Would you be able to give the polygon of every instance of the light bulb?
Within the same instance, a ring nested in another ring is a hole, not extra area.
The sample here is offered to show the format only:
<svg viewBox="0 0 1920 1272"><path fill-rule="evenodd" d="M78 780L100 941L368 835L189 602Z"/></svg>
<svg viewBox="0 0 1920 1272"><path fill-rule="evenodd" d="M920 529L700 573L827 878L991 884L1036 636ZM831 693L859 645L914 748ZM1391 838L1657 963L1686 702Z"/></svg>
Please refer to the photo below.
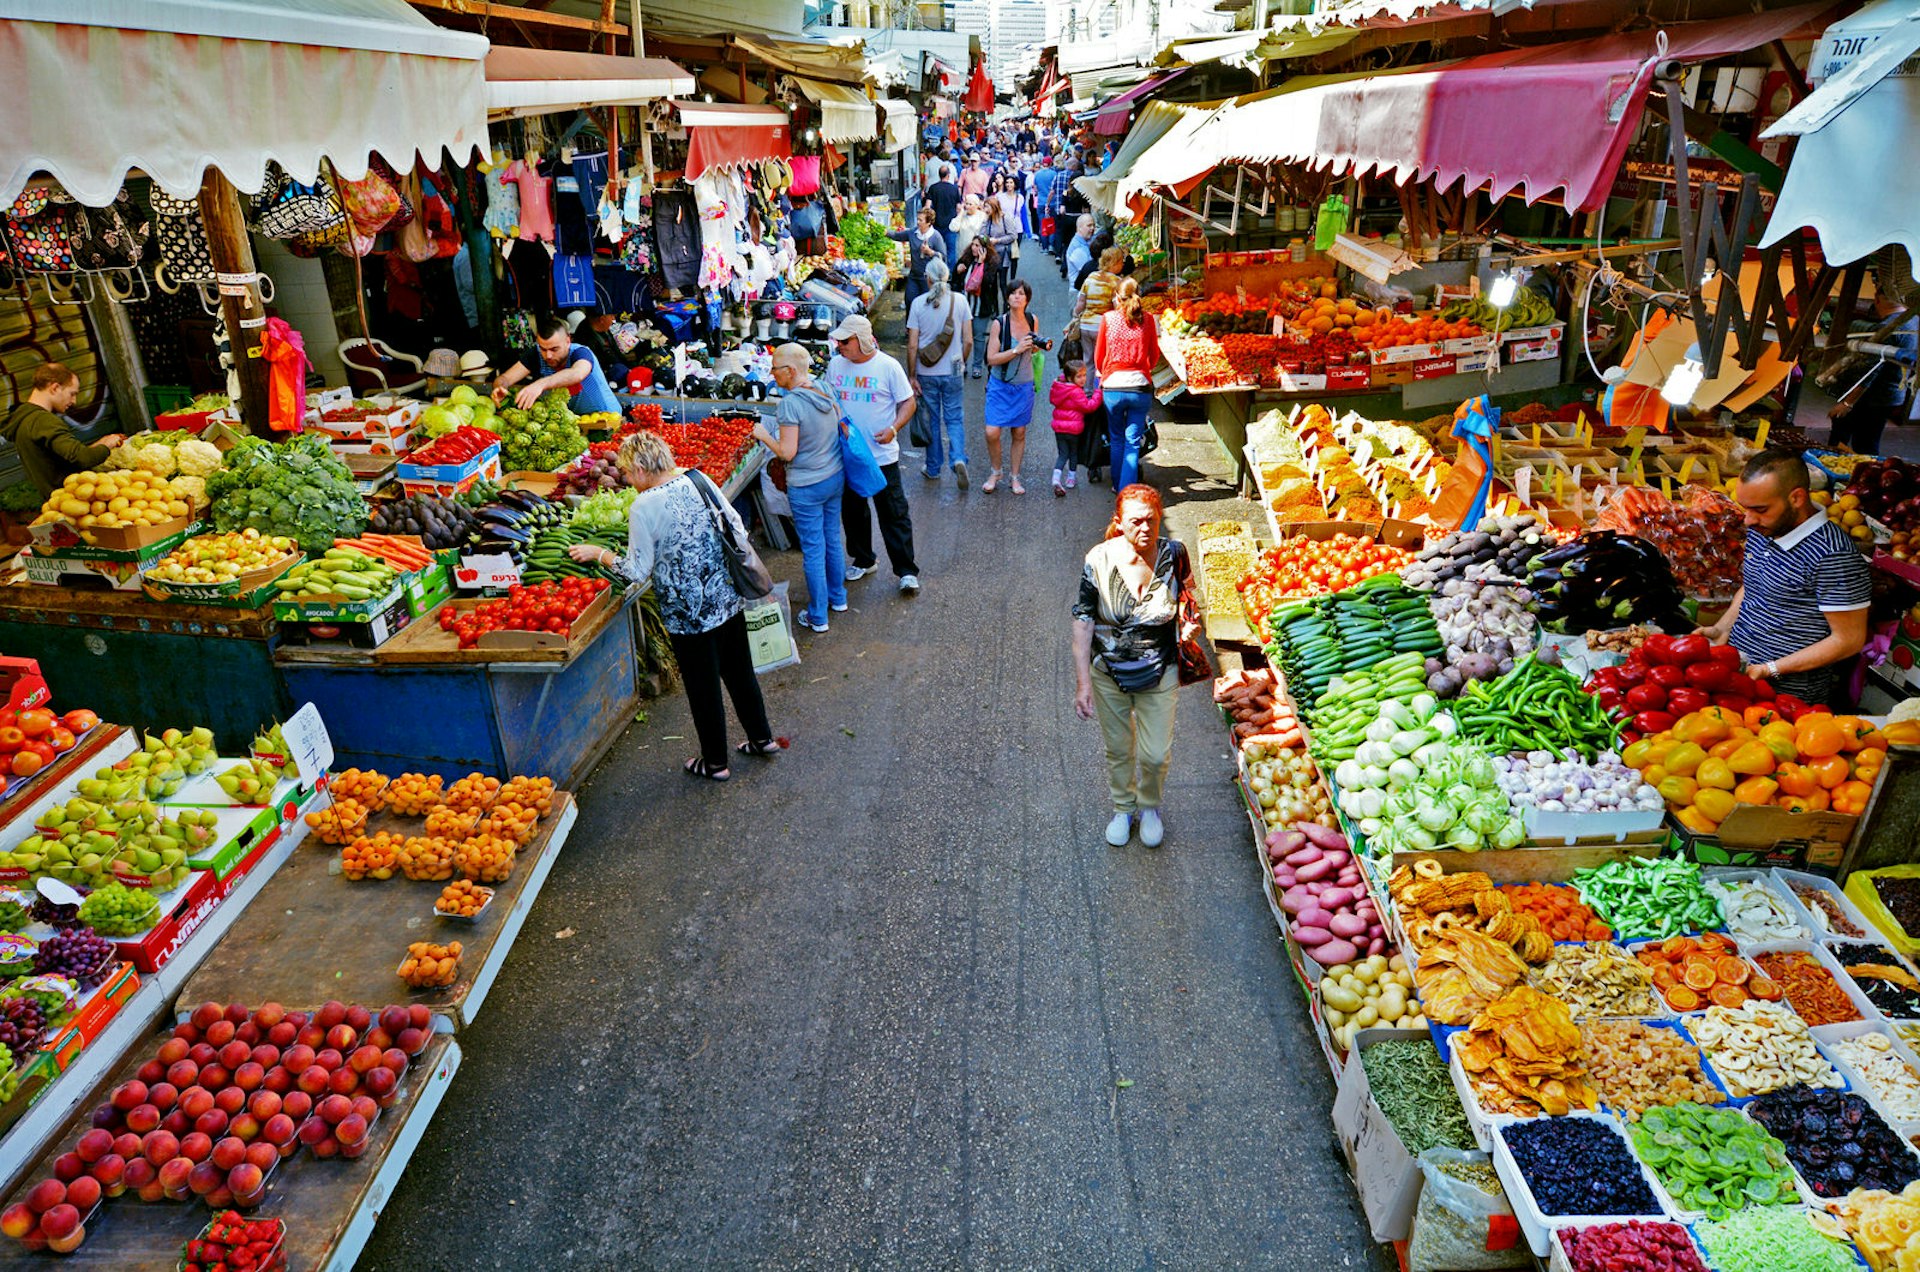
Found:
<svg viewBox="0 0 1920 1272"><path fill-rule="evenodd" d="M1511 305L1516 296L1519 284L1511 273L1501 273L1489 287L1487 295L1488 302L1497 309L1504 309Z"/></svg>
<svg viewBox="0 0 1920 1272"><path fill-rule="evenodd" d="M1661 390L1661 395L1670 405L1683 406L1688 405L1704 380L1704 368L1692 355L1683 359L1669 374Z"/></svg>

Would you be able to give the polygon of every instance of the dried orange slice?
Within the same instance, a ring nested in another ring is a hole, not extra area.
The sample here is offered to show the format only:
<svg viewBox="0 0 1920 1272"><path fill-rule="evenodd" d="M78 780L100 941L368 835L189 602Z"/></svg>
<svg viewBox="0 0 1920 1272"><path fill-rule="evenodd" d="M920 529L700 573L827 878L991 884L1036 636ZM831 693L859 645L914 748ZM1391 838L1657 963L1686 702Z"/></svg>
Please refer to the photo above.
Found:
<svg viewBox="0 0 1920 1272"><path fill-rule="evenodd" d="M1723 983L1715 986L1708 995L1711 1003L1730 1008L1738 1008L1747 1001L1748 995L1740 985Z"/></svg>
<svg viewBox="0 0 1920 1272"><path fill-rule="evenodd" d="M1681 955L1692 952L1696 945L1690 938L1682 937L1674 937L1666 940L1660 947L1662 953L1670 957Z"/></svg>
<svg viewBox="0 0 1920 1272"><path fill-rule="evenodd" d="M1713 962L1703 957L1687 959L1684 969L1684 980L1687 987L1697 991L1704 992L1712 988L1719 979Z"/></svg>
<svg viewBox="0 0 1920 1272"><path fill-rule="evenodd" d="M1756 998L1776 1002L1784 998L1784 992L1777 982L1762 975L1752 975L1746 985L1747 992Z"/></svg>
<svg viewBox="0 0 1920 1272"><path fill-rule="evenodd" d="M1697 1009L1700 1005L1700 998L1693 990L1684 985L1677 985L1665 992L1668 1002L1675 1010L1686 1012Z"/></svg>
<svg viewBox="0 0 1920 1272"><path fill-rule="evenodd" d="M1652 980L1655 986L1663 990L1669 989L1677 985L1679 981L1670 964L1662 963L1654 967L1652 974Z"/></svg>
<svg viewBox="0 0 1920 1272"><path fill-rule="evenodd" d="M1721 956L1714 961L1714 968L1720 981L1733 985L1743 985L1751 974L1748 965L1741 959L1729 956Z"/></svg>

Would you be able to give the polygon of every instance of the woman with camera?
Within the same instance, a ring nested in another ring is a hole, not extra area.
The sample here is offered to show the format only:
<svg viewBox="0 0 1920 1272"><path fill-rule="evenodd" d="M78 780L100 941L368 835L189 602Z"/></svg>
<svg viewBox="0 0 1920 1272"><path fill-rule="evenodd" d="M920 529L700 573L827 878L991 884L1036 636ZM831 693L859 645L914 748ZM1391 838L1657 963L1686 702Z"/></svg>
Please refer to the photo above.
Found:
<svg viewBox="0 0 1920 1272"><path fill-rule="evenodd" d="M992 471L981 487L983 494L996 491L1001 475L1001 430L1011 430L1009 475L1011 490L1016 496L1026 493L1020 478L1026 443L1026 430L1032 419L1035 396L1035 354L1051 348L1052 341L1039 339L1037 327L1029 311L1033 293L1030 283L1017 279L1006 287L1007 310L992 321L987 337L985 359L989 368L985 399L985 435Z"/></svg>

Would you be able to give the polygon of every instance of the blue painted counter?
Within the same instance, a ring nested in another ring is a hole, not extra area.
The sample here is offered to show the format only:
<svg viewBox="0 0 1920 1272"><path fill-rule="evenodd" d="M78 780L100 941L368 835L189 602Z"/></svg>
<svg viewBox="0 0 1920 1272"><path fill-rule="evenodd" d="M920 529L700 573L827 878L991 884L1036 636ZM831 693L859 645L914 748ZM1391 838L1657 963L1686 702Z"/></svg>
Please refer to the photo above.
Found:
<svg viewBox="0 0 1920 1272"><path fill-rule="evenodd" d="M283 652L278 669L292 704L314 701L326 722L339 767L358 766L392 774L410 771L443 774L451 780L476 771L504 778L509 775L549 776L561 787L577 786L633 717L639 700L638 610L631 600L566 662L471 662L446 664L350 665L301 662L293 651Z"/></svg>

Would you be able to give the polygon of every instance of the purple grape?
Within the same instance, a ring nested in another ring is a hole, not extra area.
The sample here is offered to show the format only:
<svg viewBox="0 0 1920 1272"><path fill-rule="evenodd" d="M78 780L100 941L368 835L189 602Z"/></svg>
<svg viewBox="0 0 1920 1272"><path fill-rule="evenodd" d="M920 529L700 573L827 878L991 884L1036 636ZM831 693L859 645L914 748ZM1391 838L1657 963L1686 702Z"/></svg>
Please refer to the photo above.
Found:
<svg viewBox="0 0 1920 1272"><path fill-rule="evenodd" d="M37 1047L46 1026L44 1010L39 1003L29 998L0 999L0 1043L16 1056L28 1054Z"/></svg>
<svg viewBox="0 0 1920 1272"><path fill-rule="evenodd" d="M75 979L83 990L93 988L104 980L107 962L115 947L111 941L87 928L76 926L61 929L39 946L35 961L35 974L65 975Z"/></svg>
<svg viewBox="0 0 1920 1272"><path fill-rule="evenodd" d="M67 905L56 904L47 898L36 894L36 898L30 910L30 917L35 921L59 928L69 927L77 922L78 904ZM90 889L82 887L75 890L83 897L90 893Z"/></svg>

